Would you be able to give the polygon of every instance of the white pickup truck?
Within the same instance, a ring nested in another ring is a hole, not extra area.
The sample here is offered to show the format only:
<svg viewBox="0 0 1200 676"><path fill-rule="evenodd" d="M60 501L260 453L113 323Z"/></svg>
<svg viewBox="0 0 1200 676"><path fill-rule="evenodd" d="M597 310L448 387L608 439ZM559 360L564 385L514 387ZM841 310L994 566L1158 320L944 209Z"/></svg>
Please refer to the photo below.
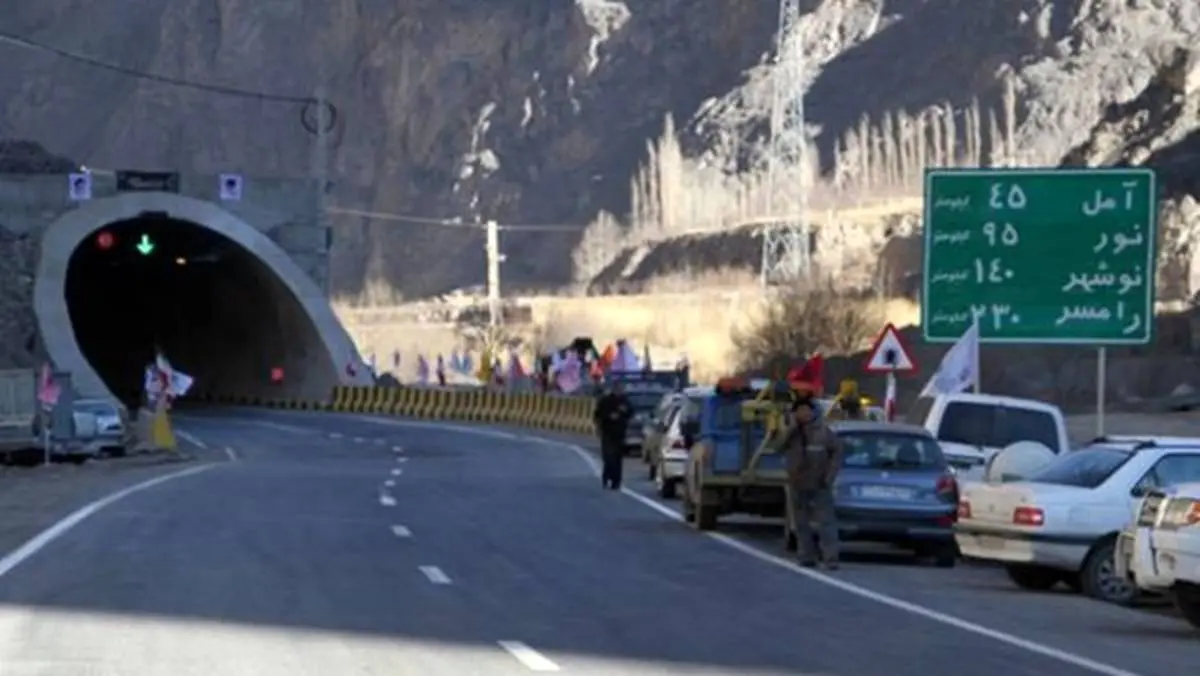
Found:
<svg viewBox="0 0 1200 676"><path fill-rule="evenodd" d="M1068 451L1070 447L1064 415L1057 406L1042 401L984 394L958 393L919 398L905 416L907 422L922 426L937 438L947 459L962 480L983 480L989 461L999 452L1017 443L1034 443L1045 447L1053 456Z"/></svg>

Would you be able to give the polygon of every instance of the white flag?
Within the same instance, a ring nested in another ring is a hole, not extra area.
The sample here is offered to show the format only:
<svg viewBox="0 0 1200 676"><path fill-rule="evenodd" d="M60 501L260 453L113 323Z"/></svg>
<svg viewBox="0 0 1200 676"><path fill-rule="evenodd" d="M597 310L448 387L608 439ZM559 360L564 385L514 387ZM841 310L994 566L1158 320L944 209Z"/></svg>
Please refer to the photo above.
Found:
<svg viewBox="0 0 1200 676"><path fill-rule="evenodd" d="M978 371L980 342L979 337L979 324L976 320L972 325L942 358L938 368L920 394L921 398L961 392L978 383L980 375Z"/></svg>

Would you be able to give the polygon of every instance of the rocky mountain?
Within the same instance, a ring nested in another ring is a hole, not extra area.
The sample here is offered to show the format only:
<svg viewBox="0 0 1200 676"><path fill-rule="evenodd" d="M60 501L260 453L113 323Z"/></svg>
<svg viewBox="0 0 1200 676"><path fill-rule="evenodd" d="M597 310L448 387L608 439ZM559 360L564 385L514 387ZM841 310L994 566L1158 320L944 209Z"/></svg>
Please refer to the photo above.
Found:
<svg viewBox="0 0 1200 676"><path fill-rule="evenodd" d="M478 229L430 223L484 220L559 227L504 232L505 284L518 287L561 285L571 276L571 252L586 225L603 209L621 216L630 211L630 178L669 114L680 123L685 156L732 172L753 171L761 164L771 88L778 3L762 0L343 0L11 0L0 5L0 33L31 41L32 45L0 40L5 69L0 78L0 137L27 139L94 167L243 172L248 175L307 175L312 162L312 110L287 99L312 95L321 84L338 110L332 140L333 203L353 210L401 214L393 219L336 216L335 289L352 294L370 277L386 279L411 298L483 281L483 235ZM879 121L885 112L962 117L976 99L984 111L1000 107L1005 90L1016 94L1004 140L982 150L992 160L1053 164L1084 143L1108 106L1132 101L1151 78L1163 45L1195 44L1200 31L1200 4L1186 0L807 0L794 35L802 58L808 119L827 174L838 175L839 140L866 115ZM132 76L122 70L215 85L206 90ZM721 263L699 243L684 247ZM107 69L74 57L89 57L118 68Z"/></svg>

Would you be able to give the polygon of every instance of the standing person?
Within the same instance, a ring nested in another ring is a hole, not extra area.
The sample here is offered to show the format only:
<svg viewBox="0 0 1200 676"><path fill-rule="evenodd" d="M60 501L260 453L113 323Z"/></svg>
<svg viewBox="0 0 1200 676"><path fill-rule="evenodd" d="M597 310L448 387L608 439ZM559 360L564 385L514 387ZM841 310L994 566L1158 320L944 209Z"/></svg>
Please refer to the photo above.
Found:
<svg viewBox="0 0 1200 676"><path fill-rule="evenodd" d="M833 489L842 460L842 447L835 434L818 418L812 391L798 392L790 417L774 445L785 453L791 503L785 507L791 512L801 563L804 567L815 567L819 562L831 570L838 568L839 544L838 526L836 519Z"/></svg>
<svg viewBox="0 0 1200 676"><path fill-rule="evenodd" d="M624 393L623 385L619 382L614 382L610 391L598 399L594 411L594 420L600 437L603 466L602 477L602 486L607 489L616 490L621 487L624 456L624 445L627 426L633 414L632 406Z"/></svg>
<svg viewBox="0 0 1200 676"><path fill-rule="evenodd" d="M851 379L841 381L838 395L826 418L830 420L862 420L866 418L862 402L862 397L857 382Z"/></svg>

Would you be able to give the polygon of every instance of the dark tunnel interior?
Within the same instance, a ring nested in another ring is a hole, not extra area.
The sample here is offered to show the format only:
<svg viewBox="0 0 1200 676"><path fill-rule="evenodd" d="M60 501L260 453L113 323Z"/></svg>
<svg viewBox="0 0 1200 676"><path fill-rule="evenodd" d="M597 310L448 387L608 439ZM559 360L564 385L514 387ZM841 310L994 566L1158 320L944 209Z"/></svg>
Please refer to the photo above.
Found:
<svg viewBox="0 0 1200 676"><path fill-rule="evenodd" d="M196 378L191 394L261 394L288 386L287 381L302 377L312 351L321 345L318 333L300 303L267 266L239 244L212 229L166 216L150 214L131 220L112 223L92 233L71 255L65 285L68 311L80 351L112 393L129 406L136 406L142 395L144 370L160 349L175 368ZM286 382L276 382L280 370Z"/></svg>

